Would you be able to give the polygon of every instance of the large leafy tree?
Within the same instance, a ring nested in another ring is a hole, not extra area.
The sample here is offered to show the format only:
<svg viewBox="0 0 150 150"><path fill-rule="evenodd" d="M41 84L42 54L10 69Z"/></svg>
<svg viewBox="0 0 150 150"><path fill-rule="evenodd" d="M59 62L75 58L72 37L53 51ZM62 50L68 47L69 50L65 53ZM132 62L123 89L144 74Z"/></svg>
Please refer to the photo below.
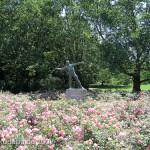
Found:
<svg viewBox="0 0 150 150"><path fill-rule="evenodd" d="M91 24L94 32L97 36L99 41L99 48L101 51L101 58L105 63L105 65L109 67L113 70L115 69L127 75L132 77L133 81L133 91L140 91L140 84L145 81L150 79L141 79L141 73L145 70L150 70L150 0L142 1L136 0L132 1L126 0L112 0L114 1L106 0L96 0L95 3L90 2L86 3L81 1L81 6L83 9L84 14Z"/></svg>
<svg viewBox="0 0 150 150"><path fill-rule="evenodd" d="M68 59L72 62L76 62L84 60L86 64L83 68L79 67L80 72L78 72L80 78L84 83L84 85L88 87L89 83L96 81L96 75L95 73L98 68L96 56L95 38L91 34L91 30L87 22L84 17L82 17L80 9L75 1L71 1L39 0L38 1L32 0L2 0L0 7L0 18L1 24L0 28L1 32L0 37L0 58L1 56L0 65L0 73L2 74L1 79L5 85L4 84L5 89L15 91L15 92L24 91L36 90L40 88L40 83L45 84L52 87L52 83L57 86L57 80L55 77L56 82L53 81L53 77L56 76L62 79L62 83L64 83L66 79L64 73L60 74L52 70L59 66L63 66L66 59ZM66 15L63 16L61 13L64 9L66 11Z"/></svg>
<svg viewBox="0 0 150 150"><path fill-rule="evenodd" d="M71 63L83 61L85 62L85 65L79 66L77 68L77 73L84 87L88 88L90 84L97 81L99 66L97 62L97 50L96 43L97 41L94 35L92 35L92 31L87 21L82 15L82 11L76 1L70 1L68 2L64 2L62 8L65 12L65 14L61 17L63 21L63 29L61 33L62 39L61 37L61 42L59 39L59 44L62 49L60 50L63 50L57 54L59 54L58 58L62 58L59 60L60 62L59 66L61 66L65 65L63 61L69 59Z"/></svg>
<svg viewBox="0 0 150 150"><path fill-rule="evenodd" d="M53 60L56 55L52 52L59 49L55 44L57 40L55 35L57 35L61 29L61 23L59 19L59 16L61 8L60 6L55 4L54 1L47 1L39 0L41 1L27 0L12 1L3 0L1 6L0 4L1 10L1 24L0 28L1 32L1 45L0 49L1 59L1 71L4 75L3 79L5 84L5 88L16 91L21 90L32 90L32 88L36 89L40 88L38 86L40 79L44 78L44 77L48 72L47 70L52 68L56 64ZM48 61L45 57L48 55L52 57ZM51 67L48 65L51 64Z"/></svg>

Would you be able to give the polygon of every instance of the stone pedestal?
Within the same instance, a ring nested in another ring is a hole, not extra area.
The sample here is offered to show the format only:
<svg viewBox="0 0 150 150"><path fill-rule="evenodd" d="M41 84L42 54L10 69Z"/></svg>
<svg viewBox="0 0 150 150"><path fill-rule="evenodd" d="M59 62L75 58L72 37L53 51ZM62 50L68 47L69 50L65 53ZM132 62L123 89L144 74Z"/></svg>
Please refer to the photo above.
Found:
<svg viewBox="0 0 150 150"><path fill-rule="evenodd" d="M85 100L86 99L87 91L88 90L84 89L79 88L81 89L70 88L66 90L66 98L69 99L81 100Z"/></svg>

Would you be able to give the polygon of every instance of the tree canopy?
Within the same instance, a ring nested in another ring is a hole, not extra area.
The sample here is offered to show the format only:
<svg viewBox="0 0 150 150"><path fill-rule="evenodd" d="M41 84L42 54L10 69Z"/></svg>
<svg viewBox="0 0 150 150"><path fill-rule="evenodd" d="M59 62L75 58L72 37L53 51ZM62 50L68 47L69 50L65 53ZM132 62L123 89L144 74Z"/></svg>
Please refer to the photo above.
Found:
<svg viewBox="0 0 150 150"><path fill-rule="evenodd" d="M0 72L1 76L0 80L1 88L15 92L24 91L29 91L43 89L47 89L64 88L67 84L67 74L54 71L55 68L64 66L66 60L68 59L72 62L86 61L86 65L81 66L76 70L84 86L88 88L90 84L104 79L99 79L99 73L108 69L112 72L115 71L126 74L133 77L133 91L140 91L140 83L149 79L147 78L143 78L143 73L150 71L150 0L142 1L136 0L132 1L124 0L96 0L92 1L70 0L72 1L62 0L58 1L52 0L2 0L0 4Z"/></svg>
<svg viewBox="0 0 150 150"><path fill-rule="evenodd" d="M82 6L84 14L92 26L94 31L97 36L97 40L99 40L99 48L101 51L101 58L106 65L113 70L117 70L123 73L133 77L133 91L140 91L140 83L149 79L141 80L141 75L142 71L146 70L150 70L150 1L141 1L137 0L131 1L126 0L108 1L110 0L105 1L101 0L101 1L97 0L93 4L89 2L89 4L83 2Z"/></svg>

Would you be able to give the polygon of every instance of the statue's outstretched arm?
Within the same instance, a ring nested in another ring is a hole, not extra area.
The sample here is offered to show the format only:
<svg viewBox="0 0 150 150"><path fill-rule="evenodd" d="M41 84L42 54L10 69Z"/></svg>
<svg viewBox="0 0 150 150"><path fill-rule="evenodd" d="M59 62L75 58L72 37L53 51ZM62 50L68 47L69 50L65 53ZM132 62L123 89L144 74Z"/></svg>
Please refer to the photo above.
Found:
<svg viewBox="0 0 150 150"><path fill-rule="evenodd" d="M81 65L79 64L84 64L83 60L82 62L80 62L72 64L74 66Z"/></svg>
<svg viewBox="0 0 150 150"><path fill-rule="evenodd" d="M66 66L62 68L56 68L56 70L58 70L62 71L68 68Z"/></svg>

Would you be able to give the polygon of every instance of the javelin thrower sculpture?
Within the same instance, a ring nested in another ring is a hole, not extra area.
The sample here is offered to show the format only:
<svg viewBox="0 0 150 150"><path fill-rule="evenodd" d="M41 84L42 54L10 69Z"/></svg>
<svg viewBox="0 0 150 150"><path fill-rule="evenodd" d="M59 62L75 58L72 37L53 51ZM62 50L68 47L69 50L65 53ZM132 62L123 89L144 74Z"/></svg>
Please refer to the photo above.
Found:
<svg viewBox="0 0 150 150"><path fill-rule="evenodd" d="M74 67L81 64L84 64L84 62L80 62L72 64L71 65L68 59L66 62L66 66L62 68L55 68L58 70L67 70L69 75L69 88L72 88L72 78L74 78L80 87L80 88L84 89L83 88L80 81L79 80L77 75L76 75Z"/></svg>

